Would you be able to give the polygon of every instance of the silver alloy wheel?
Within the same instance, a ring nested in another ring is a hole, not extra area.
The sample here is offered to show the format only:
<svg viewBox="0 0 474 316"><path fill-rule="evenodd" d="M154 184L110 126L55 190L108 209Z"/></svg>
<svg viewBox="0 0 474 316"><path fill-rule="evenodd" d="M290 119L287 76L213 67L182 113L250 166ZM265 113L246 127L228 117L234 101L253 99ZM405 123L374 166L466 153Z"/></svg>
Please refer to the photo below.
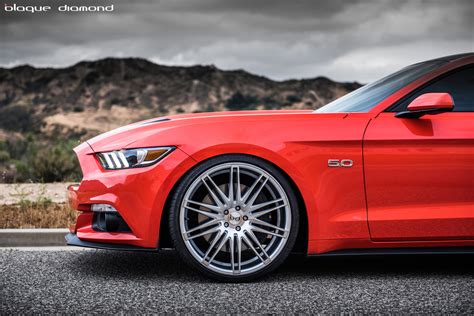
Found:
<svg viewBox="0 0 474 316"><path fill-rule="evenodd" d="M291 228L291 209L288 197L280 184L270 173L252 164L240 162L232 162L218 165L200 174L187 189L181 204L179 218L180 233L188 250L195 259L208 269L221 274L232 275L243 275L256 272L264 268L278 256L286 244Z"/></svg>

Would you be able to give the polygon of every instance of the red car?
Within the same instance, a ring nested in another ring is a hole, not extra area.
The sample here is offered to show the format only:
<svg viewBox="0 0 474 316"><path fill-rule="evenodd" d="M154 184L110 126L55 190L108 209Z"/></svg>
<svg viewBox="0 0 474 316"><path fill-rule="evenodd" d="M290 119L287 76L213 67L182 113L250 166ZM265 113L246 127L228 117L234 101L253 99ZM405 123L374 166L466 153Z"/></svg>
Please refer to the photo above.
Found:
<svg viewBox="0 0 474 316"><path fill-rule="evenodd" d="M473 252L474 244L474 52L436 59L412 65L376 82L365 86L315 111L307 110L230 112L177 115L135 123L100 135L74 148L84 174L81 183L67 188L71 207L81 212L66 239L69 245L110 249L152 251L174 247L186 262L207 276L226 281L250 280L272 271L282 263L290 252L318 255Z"/></svg>

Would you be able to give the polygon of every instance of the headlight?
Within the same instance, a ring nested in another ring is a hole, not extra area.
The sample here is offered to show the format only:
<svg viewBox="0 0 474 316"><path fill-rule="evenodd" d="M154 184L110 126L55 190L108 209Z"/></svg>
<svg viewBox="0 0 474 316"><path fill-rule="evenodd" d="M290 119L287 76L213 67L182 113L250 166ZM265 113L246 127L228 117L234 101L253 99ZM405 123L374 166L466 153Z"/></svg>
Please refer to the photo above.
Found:
<svg viewBox="0 0 474 316"><path fill-rule="evenodd" d="M123 169L139 167L143 167L151 165L157 162L162 159L172 151L176 147L157 147L153 148L146 148L130 149L117 151L98 153L97 156L103 168L108 170Z"/></svg>

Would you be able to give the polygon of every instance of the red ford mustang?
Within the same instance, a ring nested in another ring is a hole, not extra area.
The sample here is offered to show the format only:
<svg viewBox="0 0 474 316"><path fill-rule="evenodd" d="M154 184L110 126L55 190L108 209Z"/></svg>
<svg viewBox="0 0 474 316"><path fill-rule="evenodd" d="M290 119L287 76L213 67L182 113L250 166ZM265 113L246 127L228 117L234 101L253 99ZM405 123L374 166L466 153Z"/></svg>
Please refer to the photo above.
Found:
<svg viewBox="0 0 474 316"><path fill-rule="evenodd" d="M174 247L188 264L210 277L228 281L250 280L274 270L292 252L323 256L357 254L463 252L474 250L474 52L436 59L412 65L376 82L365 86L315 111L303 110L206 113L165 117L132 124L100 135L75 148L83 173L81 184L68 187L69 202L80 214L66 239L69 245L110 249L152 251Z"/></svg>

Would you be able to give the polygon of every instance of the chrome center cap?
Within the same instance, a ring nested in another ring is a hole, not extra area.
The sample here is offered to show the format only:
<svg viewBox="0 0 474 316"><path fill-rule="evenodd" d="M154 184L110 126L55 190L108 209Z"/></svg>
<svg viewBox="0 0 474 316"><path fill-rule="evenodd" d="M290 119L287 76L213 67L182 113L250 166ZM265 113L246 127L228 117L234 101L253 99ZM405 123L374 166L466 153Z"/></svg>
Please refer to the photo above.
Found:
<svg viewBox="0 0 474 316"><path fill-rule="evenodd" d="M243 224L243 214L238 211L234 209L236 208L232 208L228 210L228 213L229 214L225 215L224 219L228 224L229 226L234 228Z"/></svg>
<svg viewBox="0 0 474 316"><path fill-rule="evenodd" d="M229 222L230 224L235 226L240 224L242 218L241 214L235 211L231 212L230 211Z"/></svg>

